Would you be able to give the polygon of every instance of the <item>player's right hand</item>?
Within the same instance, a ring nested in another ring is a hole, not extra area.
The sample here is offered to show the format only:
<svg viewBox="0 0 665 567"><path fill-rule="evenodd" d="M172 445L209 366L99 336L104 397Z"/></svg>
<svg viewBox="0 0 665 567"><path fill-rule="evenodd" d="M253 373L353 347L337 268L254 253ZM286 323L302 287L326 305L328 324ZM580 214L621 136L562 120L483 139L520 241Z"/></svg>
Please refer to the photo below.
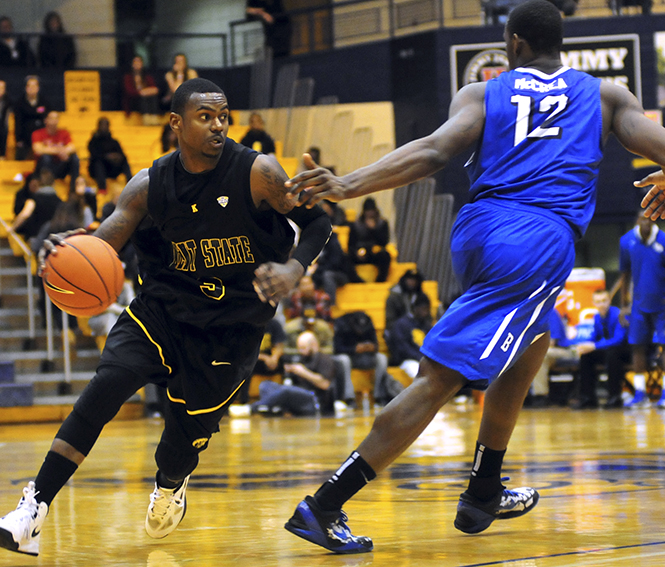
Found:
<svg viewBox="0 0 665 567"><path fill-rule="evenodd" d="M306 206L311 209L315 204L324 199L334 202L338 202L348 197L347 190L342 178L336 176L329 170L317 164L307 152L303 156L303 162L308 169L298 174L285 182L285 186L289 189L290 194L299 196L296 206Z"/></svg>
<svg viewBox="0 0 665 567"><path fill-rule="evenodd" d="M665 174L661 169L633 183L637 187L645 187L652 186L643 199L640 206L645 209L644 216L654 221L660 219L665 219Z"/></svg>
<svg viewBox="0 0 665 567"><path fill-rule="evenodd" d="M87 233L86 229L80 228L60 233L53 233L48 235L47 239L44 240L40 249L37 260L38 268L37 275L41 277L42 274L45 267L45 259L50 254L57 254L57 245L63 245L63 241L67 238L74 235Z"/></svg>

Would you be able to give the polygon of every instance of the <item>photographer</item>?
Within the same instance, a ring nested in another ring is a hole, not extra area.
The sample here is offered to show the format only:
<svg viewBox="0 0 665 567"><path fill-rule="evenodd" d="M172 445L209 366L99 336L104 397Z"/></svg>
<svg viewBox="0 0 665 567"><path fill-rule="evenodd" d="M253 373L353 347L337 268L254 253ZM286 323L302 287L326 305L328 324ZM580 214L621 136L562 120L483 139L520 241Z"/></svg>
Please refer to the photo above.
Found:
<svg viewBox="0 0 665 567"><path fill-rule="evenodd" d="M333 411L333 385L336 371L334 362L331 356L320 352L318 340L312 332L306 331L299 336L297 342L298 355L284 356L285 379L283 384L267 381L262 382L259 387L259 400L252 405L253 412L269 416L277 416L287 412L295 416L312 416L320 413L327 414Z"/></svg>

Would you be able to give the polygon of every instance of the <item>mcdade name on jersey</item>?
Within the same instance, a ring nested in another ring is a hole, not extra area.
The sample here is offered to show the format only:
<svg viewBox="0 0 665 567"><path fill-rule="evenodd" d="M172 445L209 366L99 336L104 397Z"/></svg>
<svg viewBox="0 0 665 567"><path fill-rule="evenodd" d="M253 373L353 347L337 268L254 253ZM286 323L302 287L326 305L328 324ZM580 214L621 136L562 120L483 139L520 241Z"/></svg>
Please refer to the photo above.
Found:
<svg viewBox="0 0 665 567"><path fill-rule="evenodd" d="M514 88L518 90L526 90L538 92L548 92L553 90L564 89L568 87L568 86L562 77L550 83L546 83L533 79L519 78L515 80Z"/></svg>

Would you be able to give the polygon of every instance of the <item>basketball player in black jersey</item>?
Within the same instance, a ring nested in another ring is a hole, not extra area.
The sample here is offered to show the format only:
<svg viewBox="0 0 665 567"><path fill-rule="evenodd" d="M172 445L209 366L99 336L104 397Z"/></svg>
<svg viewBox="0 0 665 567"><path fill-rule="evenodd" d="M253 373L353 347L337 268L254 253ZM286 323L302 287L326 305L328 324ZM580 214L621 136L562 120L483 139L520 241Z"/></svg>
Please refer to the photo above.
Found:
<svg viewBox="0 0 665 567"><path fill-rule="evenodd" d="M186 485L223 414L245 380L251 377L266 323L272 318L278 301L293 287L324 246L332 230L324 211L297 207L284 185L288 177L274 158L256 152L227 138L229 109L225 94L215 83L199 78L184 82L173 97L170 123L179 140L179 150L158 160L132 178L123 191L113 214L94 233L119 251L131 237L138 254L142 288L109 335L95 375L60 428L36 478L25 487L18 508L0 519L0 547L37 556L41 528L52 500L88 454L102 430L129 397L149 382L165 386L168 399L164 430L155 454L158 470L145 524L147 534L162 539L174 530L184 515ZM298 246L289 259L294 237L287 216L303 229ZM57 245L65 235L51 235L44 245L44 253L57 253Z"/></svg>

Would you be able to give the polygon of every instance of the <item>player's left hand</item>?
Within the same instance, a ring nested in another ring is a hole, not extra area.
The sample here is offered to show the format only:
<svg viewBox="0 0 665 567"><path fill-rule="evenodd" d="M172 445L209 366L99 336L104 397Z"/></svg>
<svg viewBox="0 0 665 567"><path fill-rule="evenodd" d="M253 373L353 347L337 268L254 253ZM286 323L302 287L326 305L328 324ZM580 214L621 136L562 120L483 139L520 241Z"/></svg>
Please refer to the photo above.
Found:
<svg viewBox="0 0 665 567"><path fill-rule="evenodd" d="M288 295L295 286L304 272L302 265L296 260L291 259L285 264L270 262L260 265L255 271L255 277L253 281L254 288L261 301L276 307L280 300Z"/></svg>
<svg viewBox="0 0 665 567"><path fill-rule="evenodd" d="M71 236L79 234L83 234L87 232L85 228L79 228L60 233L53 233L48 235L47 239L44 240L38 254L37 263L38 268L37 275L41 277L45 267L45 259L50 254L57 255L57 246L62 246L65 239Z"/></svg>
<svg viewBox="0 0 665 567"><path fill-rule="evenodd" d="M653 173L638 181L634 182L635 187L645 187L652 186L641 202L641 206L645 209L644 216L650 218L655 221L660 218L665 220L665 173L661 170Z"/></svg>

